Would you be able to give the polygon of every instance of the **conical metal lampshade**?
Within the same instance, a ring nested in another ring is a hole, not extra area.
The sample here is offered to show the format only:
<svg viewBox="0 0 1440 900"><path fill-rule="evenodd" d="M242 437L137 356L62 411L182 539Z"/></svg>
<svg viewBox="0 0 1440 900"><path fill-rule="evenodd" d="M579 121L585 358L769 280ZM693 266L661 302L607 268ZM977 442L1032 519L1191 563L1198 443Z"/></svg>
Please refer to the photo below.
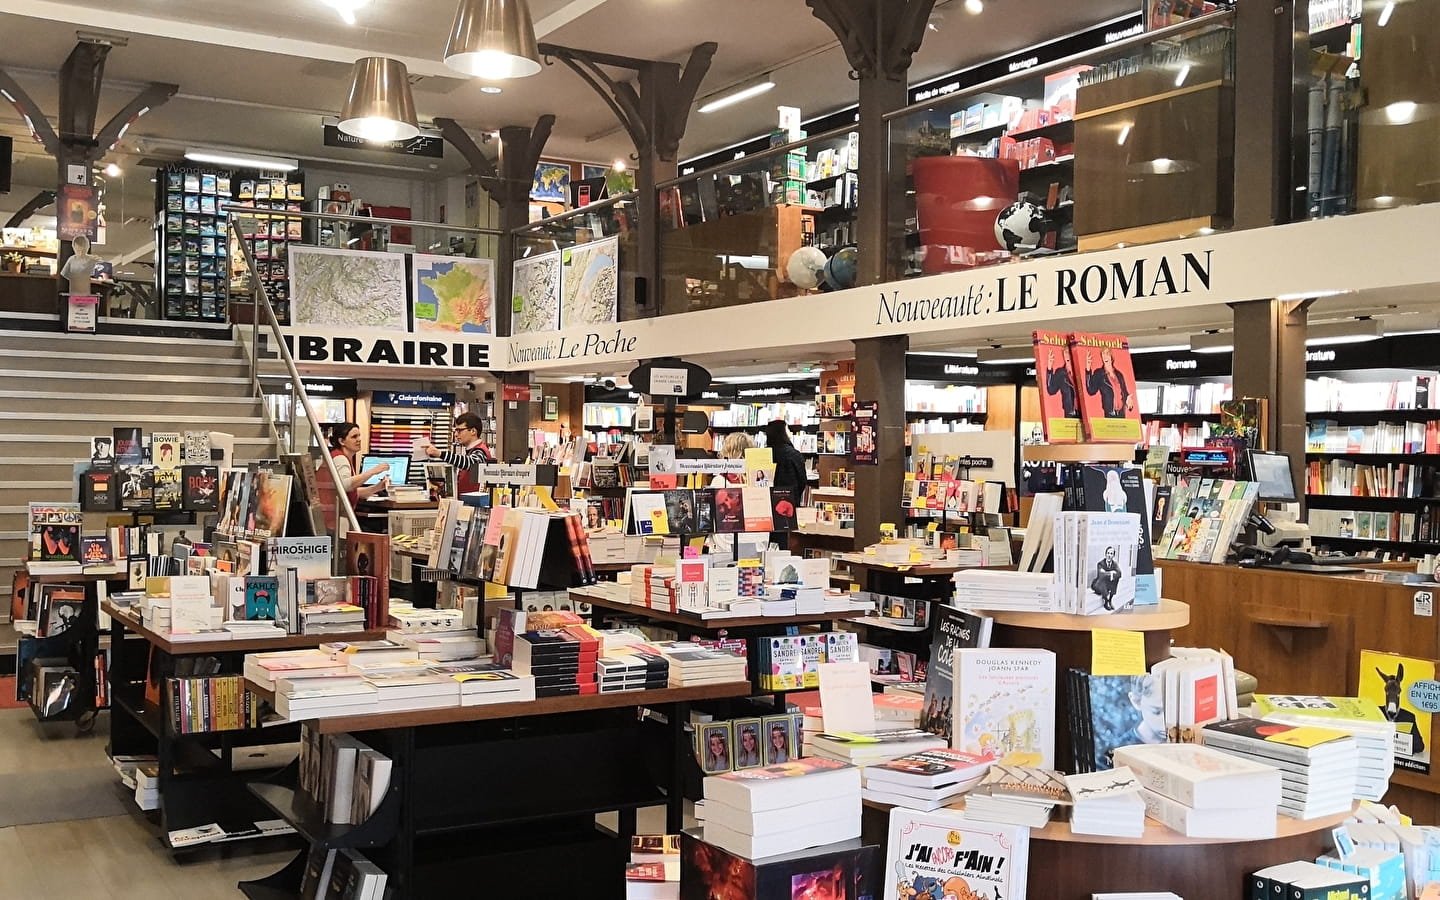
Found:
<svg viewBox="0 0 1440 900"><path fill-rule="evenodd" d="M461 0L445 53L445 64L456 71L490 80L497 80L528 76L538 73L541 69L532 18L526 0Z"/></svg>
<svg viewBox="0 0 1440 900"><path fill-rule="evenodd" d="M356 60L350 92L340 112L338 127L342 132L365 140L378 141L410 140L419 134L418 121L406 66L398 60L381 57L369 57Z"/></svg>

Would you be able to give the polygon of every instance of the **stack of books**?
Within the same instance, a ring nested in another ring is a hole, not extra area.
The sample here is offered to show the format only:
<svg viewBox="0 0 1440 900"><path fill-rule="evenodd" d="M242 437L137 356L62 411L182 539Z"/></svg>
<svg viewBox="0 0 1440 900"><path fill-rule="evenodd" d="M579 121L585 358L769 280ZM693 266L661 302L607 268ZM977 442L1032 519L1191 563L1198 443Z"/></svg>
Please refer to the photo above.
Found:
<svg viewBox="0 0 1440 900"><path fill-rule="evenodd" d="M1249 880L1249 896L1297 898L1304 900L1315 898L1360 900L1371 897L1371 884L1367 878L1329 868L1320 864L1304 861L1294 861L1264 868L1252 873Z"/></svg>
<svg viewBox="0 0 1440 900"><path fill-rule="evenodd" d="M1346 732L1311 726L1295 726L1252 719L1240 719L1208 725L1201 731L1204 744L1230 754L1279 769L1282 781L1281 813L1299 819L1311 819L1351 810L1354 801L1358 755L1355 738Z"/></svg>
<svg viewBox="0 0 1440 900"><path fill-rule="evenodd" d="M268 690L275 690L277 679L309 672L315 675L342 674L347 672L349 667L345 661L334 659L330 653L319 649L304 649L251 654L247 654L244 662L243 673L248 681Z"/></svg>
<svg viewBox="0 0 1440 900"><path fill-rule="evenodd" d="M495 663L458 663L435 666L431 669L435 674L450 678L459 684L459 704L463 706L526 701L535 699L535 682L533 677L519 675Z"/></svg>
<svg viewBox="0 0 1440 900"><path fill-rule="evenodd" d="M472 628L458 634L443 633L407 635L402 641L422 659L444 662L452 662L477 659L485 654L487 648L484 640L478 637Z"/></svg>
<svg viewBox="0 0 1440 900"><path fill-rule="evenodd" d="M598 693L596 678L599 642L595 635L583 626L569 626L564 628L539 631L528 631L515 636L512 669L516 674L534 677L537 697Z"/></svg>
<svg viewBox="0 0 1440 900"><path fill-rule="evenodd" d="M1343 853L1338 848L1331 853L1319 857L1315 860L1317 864L1355 876L1365 878L1370 884L1372 900L1404 900L1407 896L1405 858L1398 850L1356 846Z"/></svg>
<svg viewBox="0 0 1440 900"><path fill-rule="evenodd" d="M1131 770L1124 766L1111 770L1066 776L1065 780L1073 802L1070 823L1072 833L1134 838L1143 835L1146 811L1139 781Z"/></svg>
<svg viewBox="0 0 1440 900"><path fill-rule="evenodd" d="M1375 704L1354 697L1333 697L1255 694L1251 714L1267 721L1293 725L1314 725L1351 734L1356 738L1357 764L1355 796L1360 799L1379 801L1388 790L1390 777L1394 770L1394 751L1395 723L1389 721Z"/></svg>
<svg viewBox="0 0 1440 900"><path fill-rule="evenodd" d="M634 652L613 652L599 658L597 662L597 682L601 693L665 688L669 681L669 663L662 654L638 651Z"/></svg>
<svg viewBox="0 0 1440 900"><path fill-rule="evenodd" d="M1281 800L1281 777L1278 769L1196 744L1140 744L1115 749L1114 765L1129 767L1140 781L1147 816L1190 838L1268 839L1276 835L1276 814Z"/></svg>
<svg viewBox="0 0 1440 900"><path fill-rule="evenodd" d="M940 748L911 754L879 764L865 767L862 797L867 800L926 811L941 808L976 785L990 768L991 760L947 748Z"/></svg>
<svg viewBox="0 0 1440 900"><path fill-rule="evenodd" d="M420 672L377 673L364 676L365 680L378 690L375 711L382 712L436 708L455 706L459 704L459 687L453 679L426 671Z"/></svg>
<svg viewBox="0 0 1440 900"><path fill-rule="evenodd" d="M705 802L704 841L741 857L755 859L858 838L861 832L861 779L859 769L829 760L808 758L766 767L741 770L704 778L703 791Z"/></svg>
<svg viewBox="0 0 1440 900"><path fill-rule="evenodd" d="M297 678L281 677L276 681L275 711L285 719L296 721L328 717L365 714L377 711L379 696L378 689L363 676L356 674L335 674L322 676Z"/></svg>
<svg viewBox="0 0 1440 900"><path fill-rule="evenodd" d="M779 601L793 603L794 611L789 614L800 615L822 614L827 611L826 602L826 589L822 587L804 587L800 585L777 585L773 587Z"/></svg>
<svg viewBox="0 0 1440 900"><path fill-rule="evenodd" d="M300 607L301 633L309 635L347 633L363 630L365 626L365 609L360 606L343 603L319 603Z"/></svg>
<svg viewBox="0 0 1440 900"><path fill-rule="evenodd" d="M630 861L626 868L626 900L680 900L680 835L643 834L632 836Z"/></svg>
<svg viewBox="0 0 1440 900"><path fill-rule="evenodd" d="M389 624L390 632L386 635L392 640L400 640L400 635L408 635L430 633L468 632L464 625L463 612L458 609L391 609L389 615Z"/></svg>
<svg viewBox="0 0 1440 900"><path fill-rule="evenodd" d="M969 569L955 573L954 605L958 608L1026 612L1052 612L1058 610L1054 574L976 569Z"/></svg>
<svg viewBox="0 0 1440 900"><path fill-rule="evenodd" d="M681 687L742 681L747 678L745 657L733 652L708 648L688 642L665 642L655 646L667 660L669 671L668 687Z"/></svg>
<svg viewBox="0 0 1440 900"><path fill-rule="evenodd" d="M1002 764L992 765L985 775L966 797L965 816L970 821L1022 825L1034 828L1042 827L1050 821L1055 807L1070 804L1071 800L1064 775L1053 770Z"/></svg>
<svg viewBox="0 0 1440 900"><path fill-rule="evenodd" d="M894 728L860 732L822 732L811 738L805 752L810 755L859 766L875 765L923 751L945 748L948 742L942 737L912 728Z"/></svg>

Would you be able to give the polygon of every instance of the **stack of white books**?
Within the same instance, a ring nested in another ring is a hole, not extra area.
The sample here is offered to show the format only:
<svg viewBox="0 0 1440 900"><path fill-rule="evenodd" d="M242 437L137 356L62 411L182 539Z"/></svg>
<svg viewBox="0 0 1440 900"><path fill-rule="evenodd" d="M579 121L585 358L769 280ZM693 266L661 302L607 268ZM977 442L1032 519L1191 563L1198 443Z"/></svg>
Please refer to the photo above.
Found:
<svg viewBox="0 0 1440 900"><path fill-rule="evenodd" d="M703 790L705 802L704 841L736 855L753 859L802 850L859 837L861 833L861 778L859 769L826 759L802 758L778 765L737 771L704 779Z"/></svg>
<svg viewBox="0 0 1440 900"><path fill-rule="evenodd" d="M235 640L250 640L274 637L283 637L288 635L288 631L278 626L271 620L234 620L223 623L222 630L232 635Z"/></svg>
<svg viewBox="0 0 1440 900"><path fill-rule="evenodd" d="M340 634L363 630L365 626L365 612L362 607L347 603L319 603L301 607L299 611L301 622L301 633L309 635L328 634Z"/></svg>
<svg viewBox="0 0 1440 900"><path fill-rule="evenodd" d="M826 589L822 587L806 587L798 585L775 585L771 595L777 596L782 601L793 601L796 615L805 615L820 614L826 612Z"/></svg>
<svg viewBox="0 0 1440 900"><path fill-rule="evenodd" d="M1281 798L1281 775L1276 768L1221 752L1216 748L1187 743L1129 745L1114 750L1114 765L1129 767L1140 781L1147 816L1190 838L1269 839L1276 835L1276 817Z"/></svg>
<svg viewBox="0 0 1440 900"><path fill-rule="evenodd" d="M459 684L459 701L461 706L527 701L535 699L535 681L533 677L519 675L502 666L492 663L458 663L433 666L431 672L449 678Z"/></svg>
<svg viewBox="0 0 1440 900"><path fill-rule="evenodd" d="M390 630L387 636L392 640L399 640L396 633L411 634L460 631L465 630L463 609L399 609L392 607L389 612L389 622Z"/></svg>
<svg viewBox="0 0 1440 900"><path fill-rule="evenodd" d="M1144 834L1146 810L1139 781L1128 767L1122 766L1111 770L1064 776L1073 801L1070 823L1072 833L1136 838Z"/></svg>
<svg viewBox="0 0 1440 900"><path fill-rule="evenodd" d="M459 634L431 634L407 636L405 642L420 658L434 661L451 662L476 659L484 655L487 649L485 641L472 630Z"/></svg>
<svg viewBox="0 0 1440 900"><path fill-rule="evenodd" d="M1058 612L1054 574L978 569L968 569L955 573L955 605L961 608L1029 612Z"/></svg>
<svg viewBox="0 0 1440 900"><path fill-rule="evenodd" d="M676 641L660 643L654 646L667 660L669 667L668 687L678 687L743 681L747 679L745 657L728 651L711 649L693 643Z"/></svg>
<svg viewBox="0 0 1440 900"><path fill-rule="evenodd" d="M824 732L811 736L807 753L815 756L858 766L875 765L923 751L947 747L947 741L941 737L911 727L880 729L854 733L838 733Z"/></svg>
<svg viewBox="0 0 1440 900"><path fill-rule="evenodd" d="M1049 822L1056 807L1071 803L1064 775L1054 770L996 763L992 765L980 782L966 795L965 816L970 821L1042 827Z"/></svg>
<svg viewBox="0 0 1440 900"><path fill-rule="evenodd" d="M343 674L349 670L345 661L336 661L330 654L318 649L296 650L246 654L243 671L247 680L264 689L274 690L278 679L304 672L320 675L327 674Z"/></svg>
<svg viewBox="0 0 1440 900"><path fill-rule="evenodd" d="M1354 806L1358 753L1354 736L1345 732L1312 726L1295 726L1248 718L1207 725L1201 732L1204 744L1233 755L1278 769L1282 780L1280 813L1303 820L1347 812Z"/></svg>
<svg viewBox="0 0 1440 900"><path fill-rule="evenodd" d="M862 797L867 800L926 811L946 806L958 796L976 785L991 765L992 760L949 748L940 748L911 754L879 764L866 767L863 772L864 782Z"/></svg>
<svg viewBox="0 0 1440 900"><path fill-rule="evenodd" d="M1390 778L1394 770L1395 723L1389 721L1375 704L1353 697L1336 697L1257 694L1251 710L1252 715L1267 721L1293 725L1315 725L1351 734L1356 739L1357 761L1355 797L1378 802L1388 790Z"/></svg>
<svg viewBox="0 0 1440 900"><path fill-rule="evenodd" d="M418 657L413 649L400 642L387 639L349 642L339 641L319 644L318 649L329 654L332 658L346 663L414 660Z"/></svg>
<svg viewBox="0 0 1440 900"><path fill-rule="evenodd" d="M365 714L376 711L379 698L378 689L364 677L357 674L336 674L297 678L281 677L276 683L275 710L285 719L295 721L328 717Z"/></svg>
<svg viewBox="0 0 1440 900"><path fill-rule="evenodd" d="M460 705L459 685L451 678L430 672L400 672L364 676L364 680L378 690L375 708L377 712L386 712L448 707Z"/></svg>

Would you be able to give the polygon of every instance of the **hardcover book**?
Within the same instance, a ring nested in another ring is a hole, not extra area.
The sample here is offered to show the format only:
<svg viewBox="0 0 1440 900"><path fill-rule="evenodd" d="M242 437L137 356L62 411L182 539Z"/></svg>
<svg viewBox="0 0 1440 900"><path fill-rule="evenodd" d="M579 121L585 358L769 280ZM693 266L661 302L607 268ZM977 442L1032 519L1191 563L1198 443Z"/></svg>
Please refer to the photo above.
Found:
<svg viewBox="0 0 1440 900"><path fill-rule="evenodd" d="M157 431L151 433L151 462L158 468L167 470L176 468L180 465L184 448L182 436L179 432L163 432Z"/></svg>
<svg viewBox="0 0 1440 900"><path fill-rule="evenodd" d="M1062 332L1034 331L1033 336L1036 373L1039 389L1043 429L1047 443L1074 443L1080 441L1082 433L1077 382L1071 362L1068 335Z"/></svg>
<svg viewBox="0 0 1440 900"><path fill-rule="evenodd" d="M144 462L144 454L141 429L137 427L115 427L112 433L113 454L118 464L123 465L138 465Z"/></svg>
<svg viewBox="0 0 1440 900"><path fill-rule="evenodd" d="M687 833L681 836L680 900L764 900L770 898L789 900L873 900L880 892L882 854L878 846L863 846L859 839L756 859L743 857Z"/></svg>
<svg viewBox="0 0 1440 900"><path fill-rule="evenodd" d="M92 465L91 469L84 473L82 481L83 490L82 494L83 508L88 511L115 511L118 507L118 492L115 472L111 469L97 469Z"/></svg>
<svg viewBox="0 0 1440 900"><path fill-rule="evenodd" d="M1054 766L1055 680L1055 656L1051 651L1039 649L994 649L961 649L956 651L953 700L954 732L951 741L952 748L1007 763L1047 768Z"/></svg>
<svg viewBox="0 0 1440 900"><path fill-rule="evenodd" d="M719 488L714 491L715 499L715 530L719 533L737 533L745 531L743 509L742 492L740 488Z"/></svg>
<svg viewBox="0 0 1440 900"><path fill-rule="evenodd" d="M151 506L155 511L180 510L183 505L183 483L182 470L174 467L155 467L154 472L154 483Z"/></svg>
<svg viewBox="0 0 1440 900"><path fill-rule="evenodd" d="M219 469L211 465L194 465L188 464L182 467L182 507L187 510L196 511L214 511L218 509ZM208 447L208 432L206 434Z"/></svg>
<svg viewBox="0 0 1440 900"><path fill-rule="evenodd" d="M1139 517L1135 566L1135 605L1144 606L1158 605L1159 599L1154 573L1149 517L1141 468L1134 466L1107 466L1089 465L1081 469L1081 491L1083 498L1083 510L1096 512L1133 513Z"/></svg>
<svg viewBox="0 0 1440 900"><path fill-rule="evenodd" d="M155 480L155 467L138 464L122 464L119 469L120 483L120 508L127 511L147 511L152 509Z"/></svg>
<svg viewBox="0 0 1440 900"><path fill-rule="evenodd" d="M1069 336L1071 361L1075 374L1084 433L1087 440L1139 443L1142 434L1133 367L1127 340L1124 336L1078 332Z"/></svg>
<svg viewBox="0 0 1440 900"><path fill-rule="evenodd" d="M269 576L244 576L245 592L245 620L267 620L274 621L276 617L276 601L279 588L278 578Z"/></svg>
<svg viewBox="0 0 1440 900"><path fill-rule="evenodd" d="M210 432L206 431L194 431L188 430L183 433L183 448L182 461L184 465L189 466L193 465L208 466L212 463Z"/></svg>

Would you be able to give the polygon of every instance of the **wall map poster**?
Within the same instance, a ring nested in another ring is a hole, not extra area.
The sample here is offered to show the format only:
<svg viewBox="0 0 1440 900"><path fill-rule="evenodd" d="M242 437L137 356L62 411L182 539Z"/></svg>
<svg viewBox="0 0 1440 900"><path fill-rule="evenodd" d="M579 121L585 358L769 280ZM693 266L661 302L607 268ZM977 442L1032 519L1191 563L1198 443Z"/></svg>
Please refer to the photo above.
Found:
<svg viewBox="0 0 1440 900"><path fill-rule="evenodd" d="M293 246L290 250L290 284L293 324L330 326L336 328L382 328L400 331L408 331L405 256L401 254Z"/></svg>
<svg viewBox="0 0 1440 900"><path fill-rule="evenodd" d="M611 237L578 245L562 251L564 263L561 309L562 328L587 325L617 322L618 308L618 238Z"/></svg>
<svg viewBox="0 0 1440 900"><path fill-rule="evenodd" d="M487 259L428 255L413 253L412 312L414 330L418 332L457 332L487 334L493 333L491 320L494 289L494 262Z"/></svg>
<svg viewBox="0 0 1440 900"><path fill-rule="evenodd" d="M852 456L853 463L859 465L878 465L878 401L856 401L853 407L853 417L855 440Z"/></svg>
<svg viewBox="0 0 1440 900"><path fill-rule="evenodd" d="M558 330L560 326L560 303L562 268L561 251L556 251L515 260L513 266L512 334L520 334Z"/></svg>

